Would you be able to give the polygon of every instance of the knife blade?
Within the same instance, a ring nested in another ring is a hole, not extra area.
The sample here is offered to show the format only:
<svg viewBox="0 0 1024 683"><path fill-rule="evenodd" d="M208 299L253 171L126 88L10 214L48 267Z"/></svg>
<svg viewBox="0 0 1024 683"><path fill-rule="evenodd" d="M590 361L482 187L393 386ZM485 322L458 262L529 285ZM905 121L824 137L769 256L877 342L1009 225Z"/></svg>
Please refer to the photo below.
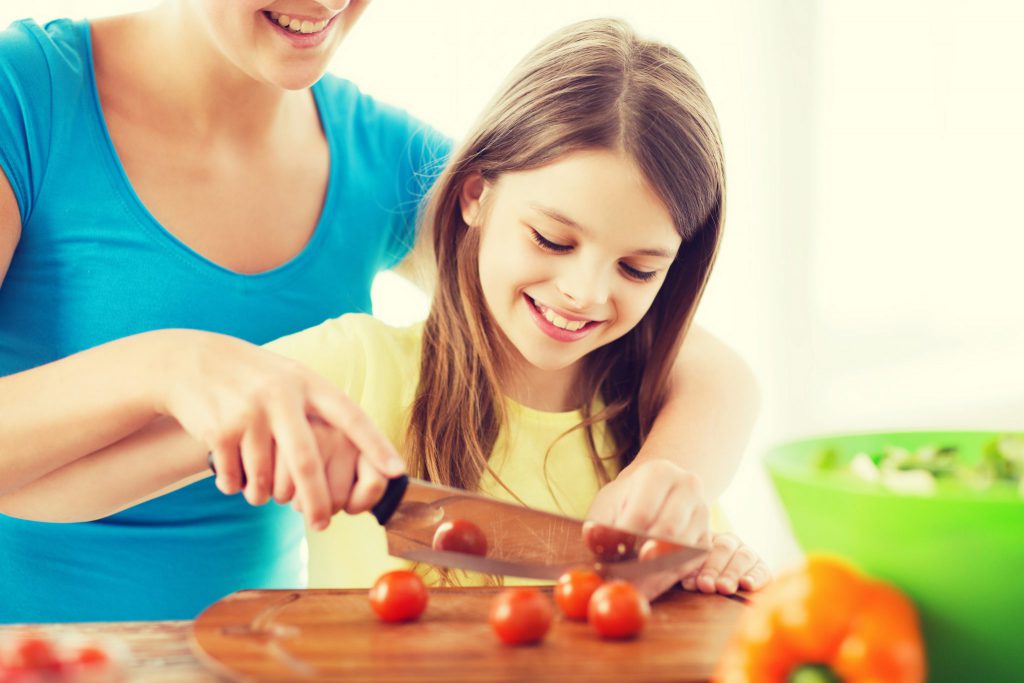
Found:
<svg viewBox="0 0 1024 683"><path fill-rule="evenodd" d="M389 554L411 560L446 567L499 575L554 580L570 569L591 568L607 578L638 579L648 575L677 568L706 554L705 548L687 546L627 529L621 529L547 512L402 475L390 480L382 498L371 511L386 532ZM486 555L446 548L439 540L438 529L444 523L459 520L473 524L486 538ZM650 559L640 560L638 556L647 543L658 549Z"/></svg>

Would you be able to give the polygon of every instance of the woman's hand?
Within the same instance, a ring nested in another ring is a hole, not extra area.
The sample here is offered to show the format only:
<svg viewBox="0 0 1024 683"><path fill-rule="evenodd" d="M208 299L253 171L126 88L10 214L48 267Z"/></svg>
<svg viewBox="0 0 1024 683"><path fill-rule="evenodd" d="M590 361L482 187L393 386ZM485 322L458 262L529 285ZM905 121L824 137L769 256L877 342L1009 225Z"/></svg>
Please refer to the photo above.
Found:
<svg viewBox="0 0 1024 683"><path fill-rule="evenodd" d="M294 499L312 528L324 529L337 509L362 508L384 480L404 472L404 464L392 445L383 437L361 409L328 381L296 362L240 340L223 335L187 330L161 331L168 353L157 369L160 377L154 397L156 411L174 417L189 434L203 443L212 454L219 490L228 495L239 492L245 475L245 498L253 505L265 504L271 495L281 503Z"/></svg>

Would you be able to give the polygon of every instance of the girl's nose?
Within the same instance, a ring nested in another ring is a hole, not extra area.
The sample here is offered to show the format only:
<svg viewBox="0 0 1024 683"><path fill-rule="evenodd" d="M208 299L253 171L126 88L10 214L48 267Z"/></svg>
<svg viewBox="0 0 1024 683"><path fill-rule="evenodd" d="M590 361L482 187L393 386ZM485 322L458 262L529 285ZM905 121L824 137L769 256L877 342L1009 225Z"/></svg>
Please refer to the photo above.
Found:
<svg viewBox="0 0 1024 683"><path fill-rule="evenodd" d="M574 268L570 269L561 276L557 283L558 288L567 303L577 310L583 312L595 306L607 304L610 293L610 279L603 269L589 264L581 263Z"/></svg>

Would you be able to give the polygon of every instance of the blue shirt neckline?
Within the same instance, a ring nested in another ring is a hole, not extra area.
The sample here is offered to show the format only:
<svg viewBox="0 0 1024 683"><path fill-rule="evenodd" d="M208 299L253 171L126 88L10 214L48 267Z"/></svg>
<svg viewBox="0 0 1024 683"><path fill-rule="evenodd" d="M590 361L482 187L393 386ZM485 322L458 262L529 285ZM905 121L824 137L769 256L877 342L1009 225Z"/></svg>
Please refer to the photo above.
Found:
<svg viewBox="0 0 1024 683"><path fill-rule="evenodd" d="M243 273L232 270L208 258L186 244L163 225L149 210L135 191L114 146L101 105L95 73L91 32L91 28L87 19L76 23L84 41L87 61L85 67L88 81L89 97L93 106L103 155L112 174L111 181L118 195L124 201L125 207L141 225L160 239L170 242L181 255L198 267L236 282L244 281L250 284L263 281L277 285L279 280L301 269L314 253L327 230L324 225L328 216L334 215L337 190L335 154L336 144L334 132L323 120L323 95L319 80L311 87L318 118L328 145L329 161L329 172L327 188L322 208L315 227L306 244L296 255L274 268L256 273Z"/></svg>

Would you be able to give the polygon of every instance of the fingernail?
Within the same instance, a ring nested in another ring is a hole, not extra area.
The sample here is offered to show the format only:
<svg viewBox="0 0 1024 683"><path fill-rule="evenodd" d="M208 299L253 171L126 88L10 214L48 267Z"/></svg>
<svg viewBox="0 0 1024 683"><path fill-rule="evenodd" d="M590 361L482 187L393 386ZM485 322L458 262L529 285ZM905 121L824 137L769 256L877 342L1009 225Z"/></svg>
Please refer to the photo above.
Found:
<svg viewBox="0 0 1024 683"><path fill-rule="evenodd" d="M737 589L737 585L736 581L730 578L723 578L719 580L719 585L722 589L728 593L735 593Z"/></svg>
<svg viewBox="0 0 1024 683"><path fill-rule="evenodd" d="M742 588L746 590L750 590L753 584L753 578L749 576L745 576L740 578L739 583Z"/></svg>
<svg viewBox="0 0 1024 683"><path fill-rule="evenodd" d="M399 458L394 458L389 461L389 476L394 477L401 475L405 469L405 462Z"/></svg>

